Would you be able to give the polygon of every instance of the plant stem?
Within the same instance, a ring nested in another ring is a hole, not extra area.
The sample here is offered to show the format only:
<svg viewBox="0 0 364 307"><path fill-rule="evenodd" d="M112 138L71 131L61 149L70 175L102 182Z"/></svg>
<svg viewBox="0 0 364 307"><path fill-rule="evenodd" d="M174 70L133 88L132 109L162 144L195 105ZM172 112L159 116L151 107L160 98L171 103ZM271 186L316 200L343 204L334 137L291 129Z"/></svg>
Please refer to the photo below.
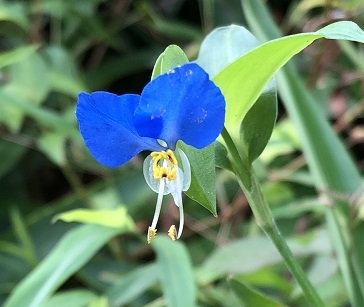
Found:
<svg viewBox="0 0 364 307"><path fill-rule="evenodd" d="M283 237L282 236L276 224L270 209L262 193L261 188L252 168L248 166L243 161L232 139L226 129L224 128L221 134L225 142L233 161L232 162L234 167L235 173L238 178L243 191L249 203L258 224L274 244L282 257L289 270L300 286L308 302L312 306L324 306L324 304L309 280L295 257L292 253Z"/></svg>

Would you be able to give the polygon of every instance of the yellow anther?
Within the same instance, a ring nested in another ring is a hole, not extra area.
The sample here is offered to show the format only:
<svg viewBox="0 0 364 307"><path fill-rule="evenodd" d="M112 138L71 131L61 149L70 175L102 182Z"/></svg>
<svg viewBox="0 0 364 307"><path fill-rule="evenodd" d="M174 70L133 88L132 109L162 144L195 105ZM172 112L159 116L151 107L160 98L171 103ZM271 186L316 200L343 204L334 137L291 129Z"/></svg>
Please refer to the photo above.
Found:
<svg viewBox="0 0 364 307"><path fill-rule="evenodd" d="M176 158L172 150L168 149L167 151L153 152L150 154L152 158L153 162L152 170L154 179L159 179L166 178L171 181L171 180L175 180L177 177L177 168L174 167L178 164L178 163ZM167 164L162 165L165 160Z"/></svg>
<svg viewBox="0 0 364 307"><path fill-rule="evenodd" d="M175 156L173 151L169 149L168 148L167 153L169 157L170 162L174 165L177 165L178 163L178 162Z"/></svg>
<svg viewBox="0 0 364 307"><path fill-rule="evenodd" d="M148 244L151 244L153 241L156 235L157 230L151 227L148 228L147 240Z"/></svg>
<svg viewBox="0 0 364 307"><path fill-rule="evenodd" d="M169 228L168 233L168 235L174 242L177 238L177 231L175 225L173 225Z"/></svg>
<svg viewBox="0 0 364 307"><path fill-rule="evenodd" d="M170 172L168 176L168 180L175 180L177 177L177 168L173 168Z"/></svg>

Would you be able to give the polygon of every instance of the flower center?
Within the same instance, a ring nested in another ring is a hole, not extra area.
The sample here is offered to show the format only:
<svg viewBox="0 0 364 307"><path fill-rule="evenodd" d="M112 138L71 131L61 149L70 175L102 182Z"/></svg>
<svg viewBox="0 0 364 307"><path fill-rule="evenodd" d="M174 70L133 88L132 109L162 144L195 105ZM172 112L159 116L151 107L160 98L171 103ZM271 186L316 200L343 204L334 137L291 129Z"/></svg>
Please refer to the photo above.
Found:
<svg viewBox="0 0 364 307"><path fill-rule="evenodd" d="M181 164L179 167L177 160L173 151L169 149L165 151L153 152L145 159L143 166L143 173L146 181L149 186L154 192L158 193L157 201L154 215L151 226L148 229L147 240L150 244L154 239L157 232L156 228L161 209L163 196L169 194L171 194L177 207L179 208L180 220L178 231L178 233L175 225L171 226L168 232L168 236L173 240L180 238L183 228L184 222L184 218L182 198L182 192L189 189L191 182L191 171L190 164L187 157L183 151L179 149L177 149Z"/></svg>
<svg viewBox="0 0 364 307"><path fill-rule="evenodd" d="M178 168L176 167L178 164L177 160L172 150L168 149L167 151L153 152L150 154L152 158L153 162L153 169L152 167L153 175L154 179L159 179L166 178L170 181L175 180L177 177L177 172Z"/></svg>

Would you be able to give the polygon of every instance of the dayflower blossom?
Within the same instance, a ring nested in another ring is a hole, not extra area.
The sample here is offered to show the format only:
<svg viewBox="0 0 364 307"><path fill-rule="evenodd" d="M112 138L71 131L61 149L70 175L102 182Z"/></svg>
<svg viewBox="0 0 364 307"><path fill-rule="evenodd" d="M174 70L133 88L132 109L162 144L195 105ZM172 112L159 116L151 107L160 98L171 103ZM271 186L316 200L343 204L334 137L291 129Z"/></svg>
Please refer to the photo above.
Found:
<svg viewBox="0 0 364 307"><path fill-rule="evenodd" d="M163 195L172 194L175 204L179 207L180 215L180 221L178 234L173 224L168 233L173 240L181 236L184 220L183 216L182 191L188 190L191 180L191 172L188 158L182 150L176 149L177 141L181 140L185 143L198 149L202 149L215 141L222 129L224 123L225 109L225 100L219 88L209 79L208 75L201 67L194 63L189 63L182 66L176 67L168 72L157 77L147 84L140 95L131 94L117 95L106 92L80 93L77 100L76 114L80 131L84 139L86 146L94 158L100 163L108 167L116 167L124 164L139 153L146 150L153 152L144 160L143 171L146 181L153 191L158 193L157 203L153 221L148 230L148 244L152 241L156 233L156 227L161 207ZM181 160L179 165L176 155Z"/></svg>

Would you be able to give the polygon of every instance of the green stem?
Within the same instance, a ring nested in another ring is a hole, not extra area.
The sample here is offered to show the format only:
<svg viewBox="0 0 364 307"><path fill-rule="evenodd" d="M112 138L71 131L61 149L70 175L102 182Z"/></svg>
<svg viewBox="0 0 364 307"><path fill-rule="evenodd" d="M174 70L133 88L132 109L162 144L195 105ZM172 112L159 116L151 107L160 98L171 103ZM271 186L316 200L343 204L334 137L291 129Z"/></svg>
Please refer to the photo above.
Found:
<svg viewBox="0 0 364 307"><path fill-rule="evenodd" d="M300 286L308 302L312 306L324 306L323 302L310 282L297 260L292 253L283 237L282 236L276 224L270 209L262 193L261 188L252 168L247 167L243 161L233 141L225 127L221 134L225 142L233 161L234 168L240 184L253 212L258 224L277 248L289 270Z"/></svg>

